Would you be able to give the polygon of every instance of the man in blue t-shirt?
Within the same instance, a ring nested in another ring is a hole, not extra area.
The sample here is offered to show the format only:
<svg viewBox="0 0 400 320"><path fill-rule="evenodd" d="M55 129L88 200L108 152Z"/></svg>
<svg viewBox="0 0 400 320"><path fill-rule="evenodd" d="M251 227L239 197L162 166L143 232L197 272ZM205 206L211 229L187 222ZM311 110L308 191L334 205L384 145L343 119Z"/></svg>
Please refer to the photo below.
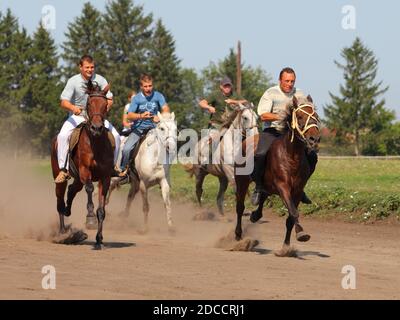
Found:
<svg viewBox="0 0 400 320"><path fill-rule="evenodd" d="M143 74L140 78L140 85L141 91L134 97L128 110L128 120L132 121L132 131L125 143L122 153L121 167L120 168L122 172L120 176L122 177L126 177L130 160L130 155L136 144L144 133L155 127L155 123L159 122L159 119L157 115L158 112L169 112L169 108L163 95L159 92L153 90L153 80L151 76L147 74Z"/></svg>

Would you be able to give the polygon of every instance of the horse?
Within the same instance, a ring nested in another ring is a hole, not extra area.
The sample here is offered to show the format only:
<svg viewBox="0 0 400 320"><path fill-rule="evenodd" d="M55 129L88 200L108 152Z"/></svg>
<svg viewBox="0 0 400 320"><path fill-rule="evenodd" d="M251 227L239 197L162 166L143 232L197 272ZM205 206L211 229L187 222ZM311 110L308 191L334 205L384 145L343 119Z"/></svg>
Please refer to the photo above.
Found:
<svg viewBox="0 0 400 320"><path fill-rule="evenodd" d="M208 157L208 148L209 138L207 135L197 143L194 157L199 160L192 164L186 164L184 167L191 177L194 175L196 183L196 195L199 206L202 206L201 198L203 193L203 184L205 177L209 174L216 176L219 180L219 190L217 196L217 205L220 217L224 217L224 195L229 184L235 188L234 165L234 161L224 161L223 156L220 157L218 163L212 163L202 164L201 157ZM257 114L253 111L254 105L249 103L238 105L237 111L237 115L225 134L219 145L219 149L225 154L234 155L238 146L231 143L227 144L224 142L231 141L235 130L240 130L242 137L246 137L246 131L249 137L258 133L257 124Z"/></svg>
<svg viewBox="0 0 400 320"><path fill-rule="evenodd" d="M104 125L107 112L107 99L106 95L109 90L109 84L102 90L89 80L86 91L88 95L87 106L87 120L83 125L77 144L69 159L71 172L73 179L73 183L69 185L67 195L67 202L65 206L64 197L68 182L56 184L55 189L57 200L57 209L59 216L59 230L60 234L64 234L68 231L64 222L64 216L71 216L71 211L72 203L76 195L84 186L88 196L86 224L88 228L93 228L96 224L96 218L94 214L94 206L92 198L92 194L94 189L93 182L98 181L99 195L98 208L96 212L98 221L97 226L96 242L94 248L98 250L102 249L103 243L103 234L102 236L103 223L106 214L105 209L105 202L107 193L109 189L113 166L113 148L108 137L108 132ZM52 142L51 163L53 175L55 178L60 170L57 159L57 140L55 137ZM84 234L82 241L88 236Z"/></svg>
<svg viewBox="0 0 400 320"><path fill-rule="evenodd" d="M288 109L287 121L289 129L283 135L273 142L266 156L266 161L264 177L264 185L266 192L261 197L257 209L251 213L250 218L251 222L257 222L262 216L263 205L268 196L275 194L279 195L287 209L289 213L286 223L286 234L282 249L277 255L284 255L288 250L290 246L290 239L293 226L295 227L297 241L307 242L311 236L305 232L299 222L299 217L298 206L304 191L304 188L315 168L310 164L306 153L313 152L315 155L320 141L320 121L313 104L312 98L309 96L298 100L295 96L291 104ZM245 199L251 179L250 175L236 175L237 166L235 164L236 194L236 204L237 222L235 230L235 237L238 242L242 237L242 218L245 207L244 203ZM252 142L247 138L242 149L247 150L245 145ZM255 136L254 143L256 147L258 141L258 136ZM254 155L248 154L247 159Z"/></svg>
<svg viewBox="0 0 400 320"><path fill-rule="evenodd" d="M148 189L156 185L160 186L163 199L166 211L168 229L172 234L175 230L171 214L170 191L171 184L170 181L170 172L171 158L175 155L177 146L177 128L174 112L170 113L162 113L158 112L159 121L155 128L151 129L140 144L137 154L134 160L134 169L130 165L129 172L130 187L124 211L120 215L128 218L131 205L138 191L140 190L143 202L144 224L143 233L148 232L148 216L149 210L148 193ZM114 179L111 184L107 202L109 201L112 191L119 186L120 179Z"/></svg>

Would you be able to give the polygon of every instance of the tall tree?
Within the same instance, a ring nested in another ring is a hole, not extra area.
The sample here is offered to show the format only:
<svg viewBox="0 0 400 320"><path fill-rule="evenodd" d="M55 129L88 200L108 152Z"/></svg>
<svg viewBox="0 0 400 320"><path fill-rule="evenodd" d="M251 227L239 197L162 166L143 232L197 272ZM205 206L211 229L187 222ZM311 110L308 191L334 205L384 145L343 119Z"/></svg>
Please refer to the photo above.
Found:
<svg viewBox="0 0 400 320"><path fill-rule="evenodd" d="M96 71L101 74L107 70L107 61L104 48L105 46L105 42L103 38L104 26L103 18L100 12L88 2L86 2L83 7L81 15L68 24L67 31L65 34L66 39L61 46L63 49L62 57L65 63L63 74L68 78L77 73L78 70L77 65L80 58L83 54L88 54L93 56L97 64Z"/></svg>
<svg viewBox="0 0 400 320"><path fill-rule="evenodd" d="M173 104L173 102L182 102L182 82L180 70L180 61L177 57L175 51L175 42L171 34L166 29L161 20L157 20L155 30L151 42L149 62L149 72L155 78L154 82L155 88L164 94L167 100Z"/></svg>
<svg viewBox="0 0 400 320"><path fill-rule="evenodd" d="M59 97L61 89L59 81L60 77L60 71L58 65L58 59L57 50L54 41L48 31L40 24L33 36L32 46L29 51L30 61L30 69L24 79L24 85L27 89L26 98L26 104L23 109L26 128L30 134L30 141L35 150L42 155L48 153L51 139L60 127L65 114L59 106Z"/></svg>
<svg viewBox="0 0 400 320"><path fill-rule="evenodd" d="M22 80L29 65L26 61L28 48L31 44L31 40L27 34L25 29L19 30L17 19L8 8L4 16L0 13L0 68L3 72L0 72L0 136L1 146L12 149L15 155L24 143L23 132L24 124L22 118L23 97L25 93L25 88L23 87Z"/></svg>
<svg viewBox="0 0 400 320"><path fill-rule="evenodd" d="M130 0L116 0L108 3L104 16L104 23L103 36L108 62L108 68L106 76L107 80L112 83L111 88L114 95L114 106L111 110L111 118L117 126L120 122L123 107L126 103L125 98L132 88L138 88L138 81L140 74L147 71L148 67L146 63L149 56L152 31L151 26L153 19L151 14L147 15L144 13L143 6L136 5Z"/></svg>
<svg viewBox="0 0 400 320"><path fill-rule="evenodd" d="M340 86L340 95L335 95L330 92L332 103L324 107L326 119L326 125L331 129L335 129L337 133L336 138L337 143L347 142L353 145L355 155L360 155L362 147L362 137L370 133L376 133L390 126L391 122L394 118L394 113L384 108L385 100L378 98L387 91L388 87L382 87L382 81L378 82L375 81L378 68L378 61L373 52L364 45L361 40L357 37L351 47L347 47L342 50L341 56L345 60L344 64L335 61L335 64L343 71L345 84Z"/></svg>

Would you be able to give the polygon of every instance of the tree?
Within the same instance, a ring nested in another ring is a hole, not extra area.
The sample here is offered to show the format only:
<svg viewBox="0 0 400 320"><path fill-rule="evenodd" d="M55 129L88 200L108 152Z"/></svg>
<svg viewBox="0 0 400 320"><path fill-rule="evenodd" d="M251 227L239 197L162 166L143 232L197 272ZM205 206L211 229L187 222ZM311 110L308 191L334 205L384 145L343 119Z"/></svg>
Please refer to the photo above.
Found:
<svg viewBox="0 0 400 320"><path fill-rule="evenodd" d="M394 113L384 108L385 100L378 97L387 91L388 87L382 88L382 82L375 82L378 62L373 52L364 45L359 38L356 38L351 47L343 48L341 55L345 60L344 64L335 61L335 64L343 71L344 75L345 84L340 86L340 97L330 93L332 103L324 108L326 119L326 125L332 130L336 130L336 143L351 143L354 147L354 153L358 156L362 149L362 137L368 134L374 135L380 131L390 126L391 122L394 118Z"/></svg>
<svg viewBox="0 0 400 320"><path fill-rule="evenodd" d="M77 73L77 67L80 57L85 54L92 55L96 62L96 72L101 74L107 70L107 61L104 48L105 46L105 42L103 38L104 26L103 18L100 12L88 2L86 2L83 7L81 15L68 24L68 30L65 34L66 39L61 46L63 50L62 57L65 63L63 74L68 78Z"/></svg>
<svg viewBox="0 0 400 320"><path fill-rule="evenodd" d="M131 0L116 0L108 3L105 14L103 15L104 21L103 37L105 44L105 48L108 61L107 80L111 82L111 89L114 95L114 106L111 110L111 119L117 127L120 127L120 121L123 107L126 103L125 99L129 91L139 86L138 82L140 74L148 70L146 63L149 56L150 48L150 43L152 34L151 25L153 21L152 15L145 15L143 11L143 6L135 6Z"/></svg>
<svg viewBox="0 0 400 320"><path fill-rule="evenodd" d="M184 68L180 70L181 88L180 102L175 103L172 109L176 110L175 114L179 130L189 128L193 129L200 133L200 130L207 127L208 123L208 119L204 115L202 110L198 105L198 101L204 96L203 89L203 83L202 81L194 69L188 69Z"/></svg>
<svg viewBox="0 0 400 320"><path fill-rule="evenodd" d="M17 20L8 8L4 16L0 13L0 68L2 71L0 74L0 139L2 147L6 147L13 150L15 156L25 141L23 131L24 125L22 115L21 107L23 107L23 97L26 89L23 87L22 80L29 66L27 62L27 51L31 44L31 40L27 34L25 29L19 30L19 26Z"/></svg>
<svg viewBox="0 0 400 320"><path fill-rule="evenodd" d="M59 106L59 96L61 91L60 80L60 71L58 65L58 58L56 46L48 31L40 24L33 36L32 46L29 51L29 62L30 68L23 80L23 85L26 89L25 99L25 105L23 108L24 120L26 129L29 134L29 141L36 152L42 155L48 154L51 139L60 127L65 113Z"/></svg>
<svg viewBox="0 0 400 320"><path fill-rule="evenodd" d="M149 73L153 76L155 88L164 94L168 103L172 104L182 102L182 82L180 70L180 61L177 57L175 51L175 42L171 34L166 30L161 20L157 20L155 30L151 42L149 61Z"/></svg>

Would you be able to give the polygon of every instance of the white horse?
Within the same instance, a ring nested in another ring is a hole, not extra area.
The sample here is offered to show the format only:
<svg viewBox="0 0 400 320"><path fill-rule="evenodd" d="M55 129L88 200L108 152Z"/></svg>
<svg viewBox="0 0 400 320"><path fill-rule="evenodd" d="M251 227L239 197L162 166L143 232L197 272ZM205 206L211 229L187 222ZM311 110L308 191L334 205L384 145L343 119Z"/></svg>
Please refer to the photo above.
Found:
<svg viewBox="0 0 400 320"><path fill-rule="evenodd" d="M132 201L134 200L136 193L140 190L143 202L144 224L144 231L148 231L148 216L149 210L148 193L148 189L155 185L161 186L161 191L166 210L167 221L169 230L174 232L174 227L171 215L170 190L170 162L177 148L177 127L174 112L170 113L157 113L160 121L154 129L150 130L141 144L134 161L137 175L130 170L129 176L130 178L130 188L125 209L121 215L128 217ZM118 187L119 179L113 181L110 187L108 198L110 197L112 190Z"/></svg>
<svg viewBox="0 0 400 320"><path fill-rule="evenodd" d="M252 136L258 133L257 122L258 115L253 111L254 105L247 102L247 104L238 106L238 112L236 117L224 135L224 137L219 144L219 150L221 154L216 162L204 164L201 160L209 158L209 150L211 147L208 136L201 139L196 146L194 157L198 160L190 164L185 165L185 170L196 177L196 194L199 206L202 206L201 199L203 191L202 187L205 177L210 174L218 177L220 186L217 198L217 206L221 217L224 216L224 195L229 183L235 188L234 167L233 159L240 148L241 151L241 140L234 139L235 131L239 130L240 133L243 138ZM230 155L233 157L227 161L223 155Z"/></svg>

